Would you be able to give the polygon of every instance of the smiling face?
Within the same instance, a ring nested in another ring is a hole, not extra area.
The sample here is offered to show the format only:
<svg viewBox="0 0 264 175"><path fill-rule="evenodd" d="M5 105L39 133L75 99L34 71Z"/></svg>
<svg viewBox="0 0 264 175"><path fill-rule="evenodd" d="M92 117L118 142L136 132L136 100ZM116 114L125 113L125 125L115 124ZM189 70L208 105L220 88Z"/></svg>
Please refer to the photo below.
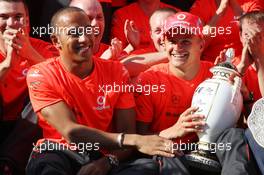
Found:
<svg viewBox="0 0 264 175"><path fill-rule="evenodd" d="M151 31L150 32L152 40L156 49L156 50L160 52L165 51L165 48L164 41L161 40L161 35L162 29L164 22L167 18L176 13L170 12L157 12L153 14L150 19L150 27Z"/></svg>
<svg viewBox="0 0 264 175"><path fill-rule="evenodd" d="M169 57L169 62L173 67L181 69L186 69L191 66L190 65L199 63L200 57L204 47L204 43L202 39L199 36L190 34L182 34L178 33L180 34L172 35L174 36L168 35L165 36L165 49L167 53L168 59Z"/></svg>
<svg viewBox="0 0 264 175"><path fill-rule="evenodd" d="M21 28L25 31L26 31L28 24L29 26L26 10L24 4L21 2L12 2L0 1L0 32L2 35L4 31L8 28L17 29Z"/></svg>
<svg viewBox="0 0 264 175"><path fill-rule="evenodd" d="M84 62L89 61L92 56L93 52L93 44L94 40L93 31L88 16L83 12L75 12L77 11L69 13L65 13L59 17L58 16L57 22L56 24L59 29L63 29L57 34L52 36L52 40L54 44L60 51L62 58L70 62L80 63Z"/></svg>
<svg viewBox="0 0 264 175"><path fill-rule="evenodd" d="M100 4L97 0L88 0L90 1L84 0L73 0L70 4L70 6L75 7L77 7L83 10L87 15L90 21L92 26L95 27L98 32L95 33L94 48L94 53L97 53L99 49L100 43L103 36L105 25L105 21L103 12L102 8Z"/></svg>

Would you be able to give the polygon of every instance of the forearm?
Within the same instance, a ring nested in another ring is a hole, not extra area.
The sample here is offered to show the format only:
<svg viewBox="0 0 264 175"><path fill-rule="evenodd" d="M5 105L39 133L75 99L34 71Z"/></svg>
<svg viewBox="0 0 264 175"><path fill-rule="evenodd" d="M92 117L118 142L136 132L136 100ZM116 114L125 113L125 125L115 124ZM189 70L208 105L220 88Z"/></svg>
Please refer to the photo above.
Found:
<svg viewBox="0 0 264 175"><path fill-rule="evenodd" d="M73 124L73 125L66 128L62 131L61 131L67 141L71 143L99 143L99 145L100 147L109 148L111 149L118 148L118 144L117 140L118 134L110 133L105 132L97 129L87 127L83 125L77 124ZM64 131L64 135L63 133Z"/></svg>
<svg viewBox="0 0 264 175"><path fill-rule="evenodd" d="M138 75L142 72L143 72L152 66L160 63L164 63L168 62L168 59L165 52L154 52L156 53L151 53L139 55L129 57L121 61L127 69L128 70L131 77L134 77Z"/></svg>
<svg viewBox="0 0 264 175"><path fill-rule="evenodd" d="M234 14L234 16L239 17L242 15L243 15L244 11L243 10L237 1L238 0L231 0L230 3L231 6Z"/></svg>
<svg viewBox="0 0 264 175"><path fill-rule="evenodd" d="M40 54L33 48L31 46L30 51L27 52L29 53L27 58L31 66L32 65L39 63L46 60L45 59L41 54Z"/></svg>
<svg viewBox="0 0 264 175"><path fill-rule="evenodd" d="M172 129L171 128L171 127L168 128L163 130L159 133L159 137L160 136L164 138L171 139L175 139L179 137L175 137L175 128L174 130Z"/></svg>
<svg viewBox="0 0 264 175"><path fill-rule="evenodd" d="M0 64L0 79L4 79L3 78L10 69L12 66L12 58L8 56L6 56L6 59L2 62Z"/></svg>
<svg viewBox="0 0 264 175"><path fill-rule="evenodd" d="M258 74L257 72L258 76L258 79L259 87L262 97L264 97L264 65L262 65L258 67Z"/></svg>
<svg viewBox="0 0 264 175"><path fill-rule="evenodd" d="M71 128L67 129L66 127L65 132L69 133L68 134L64 134L66 139L69 143L99 143L99 146L104 148L111 149L120 149L120 144L119 146L118 139L119 133L109 133L96 129L87 127L82 125L77 124ZM134 134L124 134L124 139L122 143L122 148L136 148L137 146L137 141L140 137L140 135Z"/></svg>

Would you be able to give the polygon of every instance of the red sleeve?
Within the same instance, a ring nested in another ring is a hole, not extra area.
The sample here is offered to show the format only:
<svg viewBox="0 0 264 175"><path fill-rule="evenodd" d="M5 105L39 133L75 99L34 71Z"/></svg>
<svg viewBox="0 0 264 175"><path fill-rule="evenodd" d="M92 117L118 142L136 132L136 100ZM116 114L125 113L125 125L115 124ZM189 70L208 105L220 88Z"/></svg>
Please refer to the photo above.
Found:
<svg viewBox="0 0 264 175"><path fill-rule="evenodd" d="M127 41L124 33L124 26L126 18L123 14L121 10L123 10L124 9L120 9L120 10L118 10L114 13L112 21L111 36L111 38L115 38L115 37L119 39L121 41L122 41L123 46L126 46L127 45Z"/></svg>
<svg viewBox="0 0 264 175"><path fill-rule="evenodd" d="M209 0L196 0L192 6L190 10L190 14L191 13L199 17L200 17L200 19L205 23L203 24L207 24L210 20L211 18L212 9L213 10L211 6L212 5L210 1L212 0L207 1ZM215 12L216 11L212 12L215 13Z"/></svg>
<svg viewBox="0 0 264 175"><path fill-rule="evenodd" d="M261 11L264 10L264 1L262 0L252 0L248 2L243 5L242 7L245 12L257 11Z"/></svg>
<svg viewBox="0 0 264 175"><path fill-rule="evenodd" d="M129 91L122 91L119 97L116 105L115 108L120 109L126 109L135 107L135 103L134 99L133 92ZM126 68L122 65L120 66L122 66L121 71L121 78L119 78L123 81L121 81L122 85L126 86L127 85L131 85L129 78L130 77L128 72Z"/></svg>
<svg viewBox="0 0 264 175"><path fill-rule="evenodd" d="M59 56L59 52L52 44L38 39L30 38L30 41L34 49L45 58L59 57L57 56Z"/></svg>
<svg viewBox="0 0 264 175"><path fill-rule="evenodd" d="M27 75L27 83L29 91L30 98L34 111L37 112L41 110L43 108L56 103L62 100L62 98L52 89L55 89L51 87L48 82L53 77L45 77L45 76L42 72L37 66L33 66L29 71Z"/></svg>
<svg viewBox="0 0 264 175"><path fill-rule="evenodd" d="M147 72L143 72L145 73L141 73L137 79L135 86L137 87L137 92L135 92L136 110L136 115L137 113L136 120L139 121L149 123L153 120L153 108L152 97L152 93L146 93L148 92L144 90L144 87L150 86L151 84L150 79L151 81L151 74Z"/></svg>

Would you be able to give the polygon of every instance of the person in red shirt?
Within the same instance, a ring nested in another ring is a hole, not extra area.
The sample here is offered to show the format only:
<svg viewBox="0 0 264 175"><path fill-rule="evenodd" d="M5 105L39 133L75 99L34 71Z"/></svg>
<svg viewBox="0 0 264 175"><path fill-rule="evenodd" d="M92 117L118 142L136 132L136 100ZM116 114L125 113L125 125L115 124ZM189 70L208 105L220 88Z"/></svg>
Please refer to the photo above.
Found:
<svg viewBox="0 0 264 175"><path fill-rule="evenodd" d="M100 152L109 153L111 148L134 147L140 151L151 155L155 154L169 156L174 156L170 151L165 150L165 143L169 144L172 142L158 136L142 136L135 134L128 134L135 132L134 109L135 106L132 92L112 89L116 86L123 86L128 85L129 81L128 73L121 63L112 61L106 61L93 56L94 37L93 37L94 28L91 26L89 18L83 10L75 7L69 7L60 10L52 18L51 25L65 29L64 32L51 34L51 39L54 45L59 49L60 57L51 59L31 67L27 76L27 83L29 88L30 98L33 107L39 118L39 123L43 130L44 139L39 140L33 151L26 170L27 174L40 174L44 172L48 174L53 174L57 173L66 174L95 174L106 175L111 168L118 166L118 159L124 158L126 152L121 150L112 152L103 156ZM75 31L81 28L85 28L81 33ZM90 28L93 32L87 32ZM50 144L54 146L51 149ZM66 151L62 148L66 147Z"/></svg>
<svg viewBox="0 0 264 175"><path fill-rule="evenodd" d="M264 93L263 82L263 59L264 55L263 48L264 50L263 41L263 37L264 29L263 31L264 21L263 12L250 12L243 15L240 19L240 39L243 46L243 50L239 57L238 57L233 61L237 63L237 68L241 75L244 75L243 79L245 84L248 89L253 95L253 100L250 101L249 107L251 108L253 103L262 97Z"/></svg>
<svg viewBox="0 0 264 175"><path fill-rule="evenodd" d="M204 24L206 24L204 30L206 42L206 47L202 55L202 59L214 62L216 57L219 55L220 51L226 48L230 48L231 47L235 49L235 53L238 54L242 52L242 46L239 39L239 27L237 18L246 12L264 10L264 2L261 0L196 0L189 12L200 17Z"/></svg>
<svg viewBox="0 0 264 175"><path fill-rule="evenodd" d="M129 56L122 60L120 62L127 66L125 67L132 67L128 70L131 78L134 78L139 75L139 73L143 72L152 66L163 62L167 62L168 60L166 56L164 45L164 42L162 41L160 36L162 32L162 28L165 20L170 16L176 13L177 11L171 8L161 8L157 10L151 15L149 22L150 28L150 34L152 41L152 43L150 47L136 50L132 52ZM134 66L129 66L129 65L133 65Z"/></svg>
<svg viewBox="0 0 264 175"><path fill-rule="evenodd" d="M152 14L153 12L159 8L170 7L175 8L171 6L163 3L158 0L138 0L138 1L127 6L121 8L115 11L113 16L112 23L111 34L111 38L115 37L122 41L124 47L128 44L127 39L124 33L124 26L126 22L126 20L133 21L135 28L139 31L140 35L140 42L138 48L134 48L136 49L145 48L145 47L149 47L152 43L149 33L150 30L149 25L149 18ZM177 11L181 11L178 8Z"/></svg>
<svg viewBox="0 0 264 175"><path fill-rule="evenodd" d="M4 169L8 171L22 171L20 172L12 172L15 173L22 174L24 170L25 165L30 152L30 147L36 136L36 132L35 127L26 120L21 120L21 113L23 109L28 102L28 93L26 79L27 72L30 67L31 66L48 58L53 57L58 55L58 50L49 43L29 37L29 18L27 8L22 0L13 0L9 1L5 0L1 0L0 3L0 90L1 100L0 129L1 136L0 147L1 147L0 154L0 172ZM19 144L21 148L15 148Z"/></svg>
<svg viewBox="0 0 264 175"><path fill-rule="evenodd" d="M212 63L200 60L201 55L204 48L204 43L202 31L203 26L198 17L186 12L180 12L167 18L165 22L163 33L165 49L170 63L164 63L154 66L145 72L141 73L138 78L137 83L143 86L149 85L151 87L155 86L160 87L159 92L156 88L149 93L144 92L135 94L136 101L137 123L138 132L142 134L157 133L161 136L166 138L173 139L178 145L184 143L184 144L197 142L196 132L204 132L207 130L201 129L205 124L204 115L193 114L198 108L194 107L190 107L194 91L199 84L206 79L211 77L210 69L213 65ZM239 146L239 150L233 149L229 151L221 150L216 150L216 154L222 166L222 170L221 174L238 174L249 173L247 162L246 142L243 138L243 130L233 128L223 132L216 143L231 143L234 147ZM161 162L162 166L160 168L161 174L165 173L174 174L195 174L201 171L192 167L182 154L178 157L172 158L161 158ZM193 32L193 28L200 29ZM202 171L203 175L209 172ZM237 162L232 164L232 168L230 165L231 162ZM191 150L185 150L186 153ZM234 154L239 156L235 158Z"/></svg>
<svg viewBox="0 0 264 175"><path fill-rule="evenodd" d="M257 122L252 125L246 130L245 135L248 141L250 147L252 151L261 173L262 175L264 172L263 164L264 156L263 148L261 145L262 141L259 136L260 131L252 128L257 127L262 128L264 122L260 122L263 115L263 111L264 79L264 17L264 12L250 12L243 15L240 19L240 39L243 46L243 50L241 54L241 60L237 66L238 70L242 76L243 75L244 81L247 87L253 94L254 99L250 101L250 105L251 117L256 118L258 122ZM258 106L255 102L260 99L263 101L258 101ZM254 105L252 109L253 103Z"/></svg>
<svg viewBox="0 0 264 175"><path fill-rule="evenodd" d="M122 44L119 40L115 38L111 40L110 46L106 44L101 42L105 29L105 21L103 12L102 7L99 1L97 0L83 1L85 0L72 0L69 5L69 6L76 7L80 8L84 10L91 20L91 25L95 27L96 29L95 37L94 52L95 56L100 57L104 59L117 59L120 55L122 52Z"/></svg>

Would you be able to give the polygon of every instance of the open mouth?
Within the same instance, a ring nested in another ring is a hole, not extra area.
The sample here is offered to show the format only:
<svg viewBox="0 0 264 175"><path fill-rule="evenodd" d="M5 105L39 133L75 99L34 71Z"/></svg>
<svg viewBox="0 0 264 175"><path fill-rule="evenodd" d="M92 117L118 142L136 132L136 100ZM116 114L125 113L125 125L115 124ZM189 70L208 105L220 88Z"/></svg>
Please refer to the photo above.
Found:
<svg viewBox="0 0 264 175"><path fill-rule="evenodd" d="M79 45L81 46L77 46L76 49L77 49L79 53L84 54L82 53L86 53L91 50L92 46L91 48L91 45Z"/></svg>
<svg viewBox="0 0 264 175"><path fill-rule="evenodd" d="M190 53L185 52L183 53L172 53L171 56L173 56L175 59L180 60L184 60L188 58L189 54Z"/></svg>

